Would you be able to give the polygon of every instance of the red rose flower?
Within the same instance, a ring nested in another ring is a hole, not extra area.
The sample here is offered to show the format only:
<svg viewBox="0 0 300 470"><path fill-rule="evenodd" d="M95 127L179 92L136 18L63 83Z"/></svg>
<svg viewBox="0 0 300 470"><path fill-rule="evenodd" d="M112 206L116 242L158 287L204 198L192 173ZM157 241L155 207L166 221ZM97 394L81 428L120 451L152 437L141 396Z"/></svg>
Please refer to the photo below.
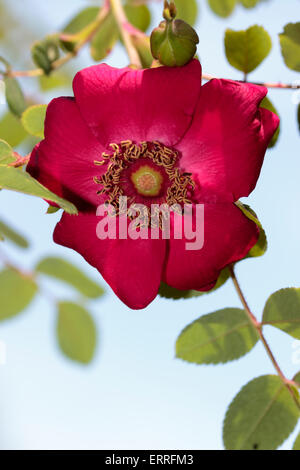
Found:
<svg viewBox="0 0 300 470"><path fill-rule="evenodd" d="M77 251L92 265L98 269L119 298L131 308L144 308L156 297L161 281L179 289L209 290L213 287L221 270L229 264L245 257L258 238L258 227L248 219L234 203L240 198L249 195L256 185L267 147L279 123L278 116L258 106L267 92L266 88L245 83L215 79L201 87L201 65L195 60L184 67L178 68L163 67L144 70L118 69L103 65L92 66L78 73L73 82L74 98L59 98L52 101L48 107L45 125L45 138L32 152L27 171L44 185L57 194L75 203L79 210L79 216L64 213L54 232L54 241ZM96 208L107 200L117 207L120 195L127 196L130 201L141 202L148 208L153 203L204 203L204 245L202 249L187 251L185 239L113 239L99 240L95 231L100 218L96 214Z"/></svg>

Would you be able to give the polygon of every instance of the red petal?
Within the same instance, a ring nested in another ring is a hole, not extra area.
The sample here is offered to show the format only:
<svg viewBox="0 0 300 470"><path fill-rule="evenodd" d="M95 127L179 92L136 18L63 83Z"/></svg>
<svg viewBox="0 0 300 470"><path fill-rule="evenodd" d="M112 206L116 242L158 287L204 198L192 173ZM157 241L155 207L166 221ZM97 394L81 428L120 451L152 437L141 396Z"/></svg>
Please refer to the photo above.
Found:
<svg viewBox="0 0 300 470"><path fill-rule="evenodd" d="M82 255L86 260L99 271L118 297L129 307L133 309L141 309L146 307L157 295L161 280L165 254L166 244L164 240L133 240L129 238L126 240L112 239L100 240L96 234L97 225L101 219L93 214L80 214L74 217L64 213L61 220L57 225L54 232L54 242L73 249Z"/></svg>
<svg viewBox="0 0 300 470"><path fill-rule="evenodd" d="M201 290L210 289L218 277L220 272L224 267L245 257L254 244L257 242L259 231L256 225L250 220L245 217L241 210L231 203L225 203L221 204L204 204L204 244L201 250L186 250L186 243L191 243L191 241L186 239L176 240L174 239L170 240L170 247L164 277L165 282L169 285L176 288L185 290L190 289ZM200 234L202 225L198 224L198 235ZM173 220L173 225L177 222ZM195 216L193 220L195 225Z"/></svg>
<svg viewBox="0 0 300 470"><path fill-rule="evenodd" d="M129 139L137 142L158 140L167 145L172 145L178 142L190 124L198 97L201 83L201 67L199 61L195 60L184 67L174 68L162 67L144 70L118 69L103 65L92 66L79 72L74 79L73 85L75 97L84 118L95 134L104 145Z"/></svg>
<svg viewBox="0 0 300 470"><path fill-rule="evenodd" d="M95 166L93 160L101 160L101 154L105 150L90 131L82 118L73 98L59 98L53 100L48 106L45 124L45 139L35 147L31 155L30 161L27 167L27 171L41 183L60 196L70 200L80 206L86 203L98 205L101 201L97 193L98 188L93 178L105 171L103 167Z"/></svg>
<svg viewBox="0 0 300 470"><path fill-rule="evenodd" d="M271 139L279 124L279 118L274 114L258 107L261 101L267 92L266 88L253 85L226 80L213 79L201 88L200 97L191 128L177 147L183 154L180 165L186 170L194 173L194 177L202 189L202 200L212 202L217 200L228 201L235 201L244 196L248 196L255 187L261 168L266 150Z"/></svg>

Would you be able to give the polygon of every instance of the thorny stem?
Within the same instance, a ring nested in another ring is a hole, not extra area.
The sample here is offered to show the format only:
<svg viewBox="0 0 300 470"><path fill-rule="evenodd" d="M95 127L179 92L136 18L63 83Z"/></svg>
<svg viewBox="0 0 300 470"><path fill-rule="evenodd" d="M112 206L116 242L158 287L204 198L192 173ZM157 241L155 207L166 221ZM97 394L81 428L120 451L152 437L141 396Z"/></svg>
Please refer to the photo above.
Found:
<svg viewBox="0 0 300 470"><path fill-rule="evenodd" d="M249 319L252 324L256 330L271 361L278 375L289 392L293 399L298 409L300 410L300 404L298 396L294 393L293 386L297 385L292 381L287 379L281 369L262 331L262 325L256 318L250 309L245 297L242 291L239 283L235 274L233 264L229 268L230 274L236 290L239 297L244 308L245 312Z"/></svg>
<svg viewBox="0 0 300 470"><path fill-rule="evenodd" d="M137 68L142 68L142 66L139 55L135 47L132 42L131 37L128 31L128 22L121 0L110 0L111 8L116 21L126 49L131 65Z"/></svg>
<svg viewBox="0 0 300 470"><path fill-rule="evenodd" d="M242 82L246 82L252 84L269 88L278 89L292 89L297 90L295 89L300 89L300 84L290 84L278 82L249 82L245 76L243 81L242 79ZM208 81L217 77L211 74L204 73L202 76L203 79Z"/></svg>

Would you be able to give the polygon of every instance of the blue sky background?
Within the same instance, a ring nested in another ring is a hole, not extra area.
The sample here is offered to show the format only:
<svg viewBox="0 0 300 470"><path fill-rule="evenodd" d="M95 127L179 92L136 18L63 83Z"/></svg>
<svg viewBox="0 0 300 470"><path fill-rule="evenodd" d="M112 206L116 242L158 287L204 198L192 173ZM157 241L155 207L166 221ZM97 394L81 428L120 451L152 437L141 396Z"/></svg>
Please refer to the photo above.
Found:
<svg viewBox="0 0 300 470"><path fill-rule="evenodd" d="M107 287L107 295L90 306L99 330L99 345L95 359L89 367L82 367L63 357L55 343L55 311L45 298L38 296L30 308L21 315L0 325L0 340L7 344L7 364L0 367L0 449L222 449L221 429L226 408L239 389L254 377L274 371L260 343L242 360L222 366L196 366L174 359L174 343L182 328L199 316L224 307L239 307L240 303L232 286L230 282L215 293L196 299L174 302L158 298L144 311L132 311L120 302ZM269 238L269 250L263 258L244 261L238 265L237 273L253 311L260 317L265 301L270 294L279 288L300 285L300 225L299 218L300 196L300 169L299 136L296 120L296 107L292 100L293 91L273 90L269 95L282 116L281 134L276 148L268 152L257 188L247 201L258 213ZM248 79L292 82L300 77L285 66L281 57L278 36L286 23L299 21L299 0L271 0L250 11L239 7L226 21L211 14L204 0L200 0L200 12L197 30L200 37L199 53L204 71L222 77L238 79L242 76L227 63L223 48L223 36L226 28L240 29L261 23L273 37L273 48L269 57ZM31 240L32 248L27 252L6 246L10 256L21 266L29 269L45 254L61 255L80 266L97 281L99 275L76 254L52 243L52 231L60 215L45 215L46 205L43 201L1 190L0 197L1 217L17 227ZM84 0L54 0L47 2L32 0L13 0L13 7L19 16L23 15L41 38L44 33L57 30L82 7L97 3ZM266 335L285 372L290 376L299 371L300 364L292 364L293 340L283 333L267 329ZM116 66L127 65L127 57L119 45L106 62ZM74 298L74 293L48 280L45 285L59 297ZM92 63L87 51L74 63L77 69ZM159 7L153 2L154 22L158 21ZM289 450L296 434L296 430L283 447ZM25 79L24 84L28 88L30 79Z"/></svg>

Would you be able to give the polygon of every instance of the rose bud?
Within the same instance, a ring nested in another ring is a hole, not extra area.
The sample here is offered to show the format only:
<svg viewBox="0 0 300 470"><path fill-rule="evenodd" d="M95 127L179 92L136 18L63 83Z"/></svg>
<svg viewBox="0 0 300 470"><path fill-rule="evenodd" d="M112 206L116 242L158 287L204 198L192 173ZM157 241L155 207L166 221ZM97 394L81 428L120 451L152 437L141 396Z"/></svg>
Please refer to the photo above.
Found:
<svg viewBox="0 0 300 470"><path fill-rule="evenodd" d="M151 35L151 49L153 57L159 60L161 64L172 67L177 66L183 66L192 60L195 55L199 38L195 30L188 24L182 20L178 19L173 20L168 20L162 21L158 27L154 29Z"/></svg>

